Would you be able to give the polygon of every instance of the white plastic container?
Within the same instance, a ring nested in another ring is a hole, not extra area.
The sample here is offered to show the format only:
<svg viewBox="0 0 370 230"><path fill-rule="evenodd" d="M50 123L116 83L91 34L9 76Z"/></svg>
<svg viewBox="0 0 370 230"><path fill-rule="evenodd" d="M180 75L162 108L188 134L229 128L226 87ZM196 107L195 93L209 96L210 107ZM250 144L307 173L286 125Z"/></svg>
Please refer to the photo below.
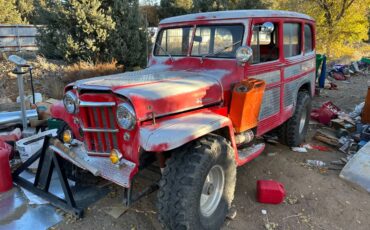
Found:
<svg viewBox="0 0 370 230"><path fill-rule="evenodd" d="M43 101L42 94L40 93L36 93L34 94L35 98L35 103L38 103ZM33 96L32 94L30 95L26 95L25 97L25 101L30 102L28 103L33 103ZM20 103L20 99L19 95L16 99L16 102L19 103Z"/></svg>
<svg viewBox="0 0 370 230"><path fill-rule="evenodd" d="M26 161L33 155L42 148L44 141L44 137L51 134L52 136L56 136L57 135L57 131L58 130L54 129L53 130L49 130L20 140L16 142L16 148L18 151L20 155L21 161L24 163ZM29 166L29 169L37 169L39 161L40 160L37 160ZM39 139L41 140L36 140Z"/></svg>

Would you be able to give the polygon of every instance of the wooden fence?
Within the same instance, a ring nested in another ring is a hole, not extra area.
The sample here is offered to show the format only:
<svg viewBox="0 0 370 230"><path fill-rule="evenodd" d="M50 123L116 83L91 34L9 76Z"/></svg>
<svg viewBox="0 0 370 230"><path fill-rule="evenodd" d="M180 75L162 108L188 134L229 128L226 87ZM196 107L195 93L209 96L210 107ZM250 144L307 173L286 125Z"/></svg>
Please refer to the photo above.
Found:
<svg viewBox="0 0 370 230"><path fill-rule="evenodd" d="M25 25L21 24L15 25L10 25L0 24L0 51L32 51L37 50L36 38L37 30L35 26L31 25Z"/></svg>

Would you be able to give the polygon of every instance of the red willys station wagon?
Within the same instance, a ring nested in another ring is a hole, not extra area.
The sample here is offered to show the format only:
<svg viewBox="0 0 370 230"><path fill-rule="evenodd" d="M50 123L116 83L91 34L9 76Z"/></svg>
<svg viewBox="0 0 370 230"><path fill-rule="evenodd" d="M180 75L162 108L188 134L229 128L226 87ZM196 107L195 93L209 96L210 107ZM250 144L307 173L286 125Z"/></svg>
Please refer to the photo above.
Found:
<svg viewBox="0 0 370 230"><path fill-rule="evenodd" d="M241 10L200 13L168 18L160 22L157 36L147 69L81 80L66 86L63 102L52 107L52 117L63 121L63 127L60 131L60 140L68 151L56 144L52 147L58 154L72 163L70 168L80 168L66 173L83 174L87 171L120 185L125 189L124 198L127 205L159 187L158 202L159 220L167 229L220 229L232 203L236 182L236 168L245 164L261 154L265 146L260 137L271 130L278 130L281 143L296 147L304 140L307 129L315 83L315 22L310 16L294 12L267 10ZM161 178L136 196L132 195L135 177L149 167L155 167ZM67 152L74 152L74 158Z"/></svg>

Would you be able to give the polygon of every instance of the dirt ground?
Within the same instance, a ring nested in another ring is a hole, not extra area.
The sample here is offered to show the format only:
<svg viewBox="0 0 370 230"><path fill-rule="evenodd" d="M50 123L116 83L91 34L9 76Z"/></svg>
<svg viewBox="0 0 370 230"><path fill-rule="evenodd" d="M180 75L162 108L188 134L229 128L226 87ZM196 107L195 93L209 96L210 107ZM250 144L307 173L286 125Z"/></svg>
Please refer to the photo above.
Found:
<svg viewBox="0 0 370 230"><path fill-rule="evenodd" d="M288 147L278 144L268 144L262 155L246 165L238 168L236 192L233 204L237 211L237 217L233 220L226 220L223 229L330 229L369 229L370 223L370 201L368 193L344 181L338 177L340 170L321 170L304 167L303 162L307 159L316 159L328 162L339 159L345 155L334 149L329 152L322 152L310 149L308 153L300 153L291 151ZM115 191L93 205L87 210L85 218L78 220L67 218L52 229L162 229L157 220L156 206L156 192L138 202L117 220L105 212L113 206L119 206L121 200L122 190L114 186ZM352 77L349 82L337 82L339 90L324 90L319 97L315 97L313 105L318 106L323 102L330 100L346 111L351 111L357 103L362 102L366 94L368 77L364 76ZM275 205L261 204L257 202L255 197L256 189L256 181L260 179L272 179L282 182L286 187L287 197L283 204ZM305 142L324 145L311 139L318 125L310 125L309 134ZM267 215L262 214L262 210L267 210Z"/></svg>

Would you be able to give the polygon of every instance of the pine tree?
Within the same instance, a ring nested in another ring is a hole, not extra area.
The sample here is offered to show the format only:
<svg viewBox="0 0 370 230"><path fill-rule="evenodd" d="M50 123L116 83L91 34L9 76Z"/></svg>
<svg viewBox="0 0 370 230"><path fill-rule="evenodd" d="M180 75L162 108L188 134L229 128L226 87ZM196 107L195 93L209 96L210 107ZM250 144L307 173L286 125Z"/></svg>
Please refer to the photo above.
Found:
<svg viewBox="0 0 370 230"><path fill-rule="evenodd" d="M147 55L146 49L147 41L147 35L145 29L145 25L139 11L139 0L114 0L112 8L112 17L116 24L116 28L111 37L110 38L110 49L114 58L116 59L119 64L124 64L128 68L139 66L145 66Z"/></svg>
<svg viewBox="0 0 370 230"><path fill-rule="evenodd" d="M160 3L160 8L158 12L159 14L159 18L161 19L174 16L186 14L191 12L191 9L182 8L182 6L186 5L190 5L188 4L184 4L181 2L178 5L178 1L184 1L185 0L161 0ZM191 2L193 1L191 0L187 0L185 1Z"/></svg>
<svg viewBox="0 0 370 230"><path fill-rule="evenodd" d="M22 20L19 12L16 8L15 1L13 0L0 0L1 11L0 16L0 24L18 24L22 23Z"/></svg>
<svg viewBox="0 0 370 230"><path fill-rule="evenodd" d="M256 1L246 0L237 0L236 3L236 8L239 9L265 9L269 7L270 6L269 2L261 0Z"/></svg>
<svg viewBox="0 0 370 230"><path fill-rule="evenodd" d="M35 13L34 0L16 0L15 2L17 10L18 10L23 21L28 23L33 24L34 15Z"/></svg>
<svg viewBox="0 0 370 230"><path fill-rule="evenodd" d="M159 9L160 14L160 18L162 18L195 12L195 13L200 12L219 11L223 10L246 9L263 9L268 7L269 5L266 0L252 0L254 1L248 0L161 0L160 3L161 8Z"/></svg>
<svg viewBox="0 0 370 230"><path fill-rule="evenodd" d="M107 41L110 33L114 30L115 25L108 11L101 7L102 3L100 0L72 0L68 1L60 0L47 0L45 4L39 2L35 5L39 14L38 20L46 23L46 25L39 28L40 37L38 37L39 51L47 57L56 58L61 58L67 61L72 62L81 60L85 61L94 62L108 61L112 58L108 48Z"/></svg>

